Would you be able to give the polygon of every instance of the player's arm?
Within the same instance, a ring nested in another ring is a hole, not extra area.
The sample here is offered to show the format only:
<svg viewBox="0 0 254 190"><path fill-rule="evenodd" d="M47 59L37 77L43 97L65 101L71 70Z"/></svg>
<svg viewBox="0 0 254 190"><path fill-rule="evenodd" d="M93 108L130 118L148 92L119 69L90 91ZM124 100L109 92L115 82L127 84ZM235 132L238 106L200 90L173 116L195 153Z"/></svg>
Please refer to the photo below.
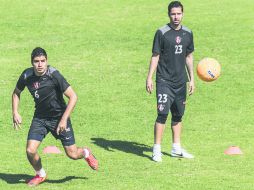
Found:
<svg viewBox="0 0 254 190"><path fill-rule="evenodd" d="M21 128L22 118L18 112L19 103L20 101L20 97L21 91L17 88L15 88L12 95L12 108L13 122L13 126L15 130L17 130Z"/></svg>
<svg viewBox="0 0 254 190"><path fill-rule="evenodd" d="M186 58L186 62L188 73L190 78L189 87L189 95L192 95L193 94L195 89L194 78L194 74L193 67L194 69L193 62L193 54L191 53L189 53Z"/></svg>
<svg viewBox="0 0 254 190"><path fill-rule="evenodd" d="M158 54L153 54L151 58L150 65L146 81L146 89L148 93L152 93L153 89L153 82L152 80L153 74L155 71L157 67L160 55Z"/></svg>
<svg viewBox="0 0 254 190"><path fill-rule="evenodd" d="M64 95L69 99L66 110L65 111L62 117L60 122L59 122L57 130L57 134L62 131L66 129L67 123L67 119L70 117L71 113L73 110L76 104L77 100L77 96L75 92L71 87L70 85L64 92Z"/></svg>
<svg viewBox="0 0 254 190"><path fill-rule="evenodd" d="M153 90L153 82L152 80L153 74L157 68L160 56L161 53L164 46L163 45L163 36L161 31L159 30L157 30L154 37L152 51L152 56L150 61L150 65L146 81L146 88L147 92L151 94Z"/></svg>

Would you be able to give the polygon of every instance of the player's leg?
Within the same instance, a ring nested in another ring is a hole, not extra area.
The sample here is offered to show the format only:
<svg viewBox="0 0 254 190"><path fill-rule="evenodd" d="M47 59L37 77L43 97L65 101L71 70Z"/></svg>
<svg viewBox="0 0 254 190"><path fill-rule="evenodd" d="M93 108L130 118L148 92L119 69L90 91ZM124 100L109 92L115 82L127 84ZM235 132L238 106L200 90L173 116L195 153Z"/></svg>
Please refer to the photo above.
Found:
<svg viewBox="0 0 254 190"><path fill-rule="evenodd" d="M36 118L34 118L31 125L28 135L27 142L26 151L27 157L30 163L34 169L36 174L35 177L30 180L29 179L28 185L31 186L35 186L41 183L46 180L46 173L42 166L41 159L37 151L41 143L41 142L47 133L47 131L43 124L44 121L40 119Z"/></svg>
<svg viewBox="0 0 254 190"><path fill-rule="evenodd" d="M161 144L162 139L165 128L165 121L167 117L167 114L163 115L158 115L154 126L154 144Z"/></svg>
<svg viewBox="0 0 254 190"><path fill-rule="evenodd" d="M172 135L172 140L173 144L181 144L181 137L182 123L180 118L181 118L180 116L178 120L178 117L177 119L172 117L171 125Z"/></svg>
<svg viewBox="0 0 254 190"><path fill-rule="evenodd" d="M180 140L181 136L182 122L180 122L172 121L172 127L171 125L172 131L172 141L173 141L172 145L171 156L174 157L190 158L194 158L194 156L186 151L186 150L181 147L181 143Z"/></svg>
<svg viewBox="0 0 254 190"><path fill-rule="evenodd" d="M162 139L165 127L165 124L159 123L160 122L155 122L154 127L154 139L153 152L152 159L157 162L161 162L162 161L161 144Z"/></svg>
<svg viewBox="0 0 254 190"><path fill-rule="evenodd" d="M171 122L172 136L172 147L171 156L176 157L193 158L193 155L190 154L181 147L181 142L182 122L182 118L184 114L185 109L186 95L186 86L185 84L175 89L176 95L176 97L173 103L170 108L172 116Z"/></svg>
<svg viewBox="0 0 254 190"><path fill-rule="evenodd" d="M73 145L65 146L64 147L66 155L70 158L74 160L76 160L84 158L85 153L83 148L81 148L77 147L74 143Z"/></svg>
<svg viewBox="0 0 254 190"><path fill-rule="evenodd" d="M26 151L27 157L30 163L31 164L35 171L39 171L42 167L41 160L37 151L41 143L40 141L34 140L28 140L27 142Z"/></svg>
<svg viewBox="0 0 254 190"><path fill-rule="evenodd" d="M161 162L162 161L161 144L162 139L165 127L165 124L167 119L170 106L170 103L172 98L168 85L164 83L157 83L156 86L157 107L157 113L158 113L156 121L154 125L154 139L153 154L152 159L157 162Z"/></svg>
<svg viewBox="0 0 254 190"><path fill-rule="evenodd" d="M72 159L75 160L84 158L90 167L94 170L98 170L98 162L92 153L90 149L86 147L82 148L78 147L74 144L69 146L64 146L65 151L67 156Z"/></svg>
<svg viewBox="0 0 254 190"><path fill-rule="evenodd" d="M50 120L50 123L47 125L49 129L55 138L60 139L65 150L67 156L72 159L75 160L76 160L84 158L88 164L92 169L97 170L98 168L98 162L94 156L89 148L81 148L76 146L75 142L75 138L74 133L70 119L67 120L67 125L65 131L63 131L58 135L56 134L56 130L55 130L58 124L59 120Z"/></svg>

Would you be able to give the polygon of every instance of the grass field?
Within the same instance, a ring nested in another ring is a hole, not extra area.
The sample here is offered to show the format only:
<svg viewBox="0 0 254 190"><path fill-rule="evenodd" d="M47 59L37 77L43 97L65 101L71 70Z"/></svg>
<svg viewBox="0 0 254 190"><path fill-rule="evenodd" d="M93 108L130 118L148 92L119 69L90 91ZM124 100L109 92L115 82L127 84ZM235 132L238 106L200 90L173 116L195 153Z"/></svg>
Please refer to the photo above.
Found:
<svg viewBox="0 0 254 190"><path fill-rule="evenodd" d="M91 171L83 161L72 161L63 154L55 155L46 155L41 152L44 146L55 145L63 151L61 143L49 135L43 142L39 150L44 166L48 174L48 181L36 188L39 189L65 190L92 189L138 189L157 190L161 189L212 190L253 190L254 166L253 118L254 110L253 88L254 62L253 54L254 44L253 38L254 30L254 5L253 0L214 0L183 0L185 12L184 24L193 30L195 43L195 64L204 57L214 57L222 64L222 76L214 83L205 83L196 78L196 93L188 98L182 140L184 147L196 156L194 160L172 159L169 155L171 147L171 133L170 126L166 129L162 145L164 155L162 163L152 162L150 158L153 144L153 124L156 117L156 105L155 94L148 95L145 90L145 81L151 54L152 39L156 30L168 22L167 13L168 1L156 0L106 0L77 0L73 1L61 0L51 1L13 0L15 1L0 0L0 116L0 190L28 189L25 180L35 175L26 158L25 149L27 134L33 114L34 106L33 100L27 90L22 93L19 111L23 119L22 130L17 132L12 129L11 95L19 76L24 69L30 66L30 53L34 47L41 46L47 50L49 64L57 68L68 80L79 96L79 100L72 117L77 145L87 145L92 149L101 164L98 172ZM225 156L223 150L232 145L238 145L244 153L242 156Z"/></svg>

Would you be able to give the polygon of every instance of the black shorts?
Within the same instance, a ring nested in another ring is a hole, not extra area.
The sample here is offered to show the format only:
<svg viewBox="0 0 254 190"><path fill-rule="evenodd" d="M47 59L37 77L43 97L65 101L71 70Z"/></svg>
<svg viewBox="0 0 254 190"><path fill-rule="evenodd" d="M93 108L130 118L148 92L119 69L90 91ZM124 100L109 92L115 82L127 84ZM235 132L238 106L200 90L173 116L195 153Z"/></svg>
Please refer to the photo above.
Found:
<svg viewBox="0 0 254 190"><path fill-rule="evenodd" d="M65 131L60 132L59 136L58 134L57 136L56 130L59 122L60 122L60 118L56 119L57 118L33 118L28 135L27 141L28 140L35 140L42 141L46 136L49 132L57 139L60 139L62 143L63 146L69 146L75 144L74 131L73 133L72 125L70 119L67 120L67 126Z"/></svg>
<svg viewBox="0 0 254 190"><path fill-rule="evenodd" d="M165 82L161 82L161 81L156 83L156 88L157 104L157 108L158 114L168 114L170 109L172 116L178 117L182 117L184 115L186 98L186 83L180 85L176 87L172 86Z"/></svg>

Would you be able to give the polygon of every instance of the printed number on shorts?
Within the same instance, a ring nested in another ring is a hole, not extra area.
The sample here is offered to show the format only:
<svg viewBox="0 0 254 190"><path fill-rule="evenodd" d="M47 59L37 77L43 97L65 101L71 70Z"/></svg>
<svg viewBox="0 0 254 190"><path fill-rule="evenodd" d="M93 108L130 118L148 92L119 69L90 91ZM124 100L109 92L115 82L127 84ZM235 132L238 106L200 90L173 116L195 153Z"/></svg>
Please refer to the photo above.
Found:
<svg viewBox="0 0 254 190"><path fill-rule="evenodd" d="M175 54L181 54L182 52L182 45L175 45Z"/></svg>
<svg viewBox="0 0 254 190"><path fill-rule="evenodd" d="M35 98L37 98L38 100L39 96L37 89L34 94Z"/></svg>
<svg viewBox="0 0 254 190"><path fill-rule="evenodd" d="M166 103L167 101L167 94L158 94L158 103Z"/></svg>

